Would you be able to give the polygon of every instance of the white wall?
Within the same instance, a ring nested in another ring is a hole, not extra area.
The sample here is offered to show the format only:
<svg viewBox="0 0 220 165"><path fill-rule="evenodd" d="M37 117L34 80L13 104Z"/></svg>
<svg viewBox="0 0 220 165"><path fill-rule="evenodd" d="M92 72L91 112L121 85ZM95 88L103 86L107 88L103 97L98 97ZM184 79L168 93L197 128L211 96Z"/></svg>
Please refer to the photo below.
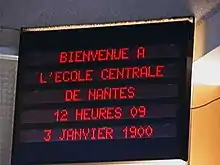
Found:
<svg viewBox="0 0 220 165"><path fill-rule="evenodd" d="M0 165L9 165L11 147L12 127L13 123L14 103L15 85L16 73L17 61L11 60L2 60L0 55Z"/></svg>

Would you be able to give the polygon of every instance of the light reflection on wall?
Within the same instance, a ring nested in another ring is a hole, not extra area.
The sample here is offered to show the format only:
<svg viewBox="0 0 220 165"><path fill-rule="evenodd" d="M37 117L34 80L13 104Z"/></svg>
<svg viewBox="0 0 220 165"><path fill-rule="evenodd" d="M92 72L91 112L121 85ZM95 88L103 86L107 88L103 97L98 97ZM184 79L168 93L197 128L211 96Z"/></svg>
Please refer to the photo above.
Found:
<svg viewBox="0 0 220 165"><path fill-rule="evenodd" d="M133 162L135 161L129 162L125 162L109 163L85 163L73 164L76 165L187 165L187 162L180 160L172 159L174 160L163 160L147 161L141 161ZM60 165L74 165L72 164L57 164ZM52 164L47 164L50 165Z"/></svg>
<svg viewBox="0 0 220 165"><path fill-rule="evenodd" d="M219 75L220 67L220 46L219 46L204 56L197 60L193 63L192 79L192 83L195 85L205 85L216 86L220 86L220 73Z"/></svg>

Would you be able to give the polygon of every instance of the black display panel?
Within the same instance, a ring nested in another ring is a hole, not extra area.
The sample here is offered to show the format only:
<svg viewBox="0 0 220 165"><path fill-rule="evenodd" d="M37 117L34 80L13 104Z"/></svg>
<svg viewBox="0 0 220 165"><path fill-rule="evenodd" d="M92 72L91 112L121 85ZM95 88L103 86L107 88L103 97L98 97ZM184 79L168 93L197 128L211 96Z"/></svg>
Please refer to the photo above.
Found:
<svg viewBox="0 0 220 165"><path fill-rule="evenodd" d="M150 160L157 159L177 159L188 160L188 146L190 103L191 73L193 49L194 21L190 18L181 18L174 21L145 24L139 24L60 30L38 31L22 29L21 33L17 84L15 119L13 140L12 165L26 165L97 162L124 161Z"/></svg>

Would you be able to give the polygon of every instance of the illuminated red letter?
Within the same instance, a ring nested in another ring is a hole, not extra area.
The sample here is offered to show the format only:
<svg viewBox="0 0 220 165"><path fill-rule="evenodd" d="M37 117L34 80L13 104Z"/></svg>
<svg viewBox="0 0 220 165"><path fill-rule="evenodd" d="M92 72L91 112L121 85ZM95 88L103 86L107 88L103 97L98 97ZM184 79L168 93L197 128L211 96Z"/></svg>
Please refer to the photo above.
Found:
<svg viewBox="0 0 220 165"><path fill-rule="evenodd" d="M48 82L45 80L43 80L43 73L40 73L40 82L39 80L40 84L44 84Z"/></svg>
<svg viewBox="0 0 220 165"><path fill-rule="evenodd" d="M106 139L113 139L113 132L114 132L113 128L106 128Z"/></svg>
<svg viewBox="0 0 220 165"><path fill-rule="evenodd" d="M44 130L45 135L44 140L46 142L47 142L51 141L52 137L52 130L50 129L48 130Z"/></svg>
<svg viewBox="0 0 220 165"><path fill-rule="evenodd" d="M55 83L59 83L62 82L62 78L60 77L62 73L62 72L57 71L53 73L55 74L54 79Z"/></svg>
<svg viewBox="0 0 220 165"><path fill-rule="evenodd" d="M61 135L57 138L61 141L62 141L66 139L66 135L67 129L62 129L61 131Z"/></svg>
<svg viewBox="0 0 220 165"><path fill-rule="evenodd" d="M75 54L75 62L83 62L83 61L82 58L83 60L82 55L83 57L82 51L76 51Z"/></svg>
<svg viewBox="0 0 220 165"><path fill-rule="evenodd" d="M72 100L72 91L70 90L66 90L65 93L65 101L67 102Z"/></svg>
<svg viewBox="0 0 220 165"><path fill-rule="evenodd" d="M139 47L137 51L137 57L138 59L143 58L145 58L145 54L146 56L145 52L145 48L143 47Z"/></svg>
<svg viewBox="0 0 220 165"><path fill-rule="evenodd" d="M97 94L96 89L89 89L88 92L88 100L97 100Z"/></svg>
<svg viewBox="0 0 220 165"><path fill-rule="evenodd" d="M82 130L82 138L83 136L85 140L89 139L90 128L89 130L89 128L85 128L83 129Z"/></svg>
<svg viewBox="0 0 220 165"><path fill-rule="evenodd" d="M97 128L91 128L91 132L92 136L91 134L91 140L96 140Z"/></svg>
<svg viewBox="0 0 220 165"><path fill-rule="evenodd" d="M152 68L152 66L148 66L148 77L150 78L154 78L155 76L155 74Z"/></svg>
<svg viewBox="0 0 220 165"><path fill-rule="evenodd" d="M68 129L66 132L66 139L69 140L74 140L74 130L72 129Z"/></svg>
<svg viewBox="0 0 220 165"><path fill-rule="evenodd" d="M164 77L164 75L162 71L164 68L164 66L156 66L156 77Z"/></svg>
<svg viewBox="0 0 220 165"><path fill-rule="evenodd" d="M105 139L104 133L103 133L105 130L105 128L98 128L98 139L102 140L100 139Z"/></svg>
<svg viewBox="0 0 220 165"><path fill-rule="evenodd" d="M104 80L108 80L108 76L109 75L105 75L106 72L108 74L108 69L104 69L102 70L101 71L101 79Z"/></svg>
<svg viewBox="0 0 220 165"><path fill-rule="evenodd" d="M75 114L75 120L83 120L83 116L84 110L82 109L80 110L76 109Z"/></svg>
<svg viewBox="0 0 220 165"><path fill-rule="evenodd" d="M90 112L90 109L86 108L87 109L83 109L84 113L83 116L83 120L91 120L89 112Z"/></svg>
<svg viewBox="0 0 220 165"><path fill-rule="evenodd" d="M122 111L123 111L121 107L116 107L115 112L115 117L116 119L120 119L122 116Z"/></svg>
<svg viewBox="0 0 220 165"><path fill-rule="evenodd" d="M67 61L67 56L68 56L67 52L61 52L59 58L59 62L62 63L66 63Z"/></svg>
<svg viewBox="0 0 220 165"><path fill-rule="evenodd" d="M86 70L86 74L85 79L87 81L92 81L93 79L91 75L92 74L94 70L89 69L91 70Z"/></svg>
<svg viewBox="0 0 220 165"><path fill-rule="evenodd" d="M128 97L129 99L133 99L135 96L135 90L137 90L133 87L129 87L128 90Z"/></svg>
<svg viewBox="0 0 220 165"><path fill-rule="evenodd" d="M121 54L122 58L121 59L125 60L129 58L128 55L129 54L127 54L129 49L127 48L122 48L121 50Z"/></svg>

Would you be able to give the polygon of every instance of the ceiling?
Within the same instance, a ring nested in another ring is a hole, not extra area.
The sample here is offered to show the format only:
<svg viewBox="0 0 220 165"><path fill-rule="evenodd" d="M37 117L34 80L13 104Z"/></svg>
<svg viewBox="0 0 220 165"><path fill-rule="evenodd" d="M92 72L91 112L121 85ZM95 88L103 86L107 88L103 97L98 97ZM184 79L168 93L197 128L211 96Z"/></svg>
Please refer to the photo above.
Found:
<svg viewBox="0 0 220 165"><path fill-rule="evenodd" d="M209 15L211 10L213 11L220 9L220 0L152 0L84 0L42 0L0 0L0 27L3 28L18 29L22 27L47 26L52 25L75 24L109 22L131 20L142 20L165 17L195 15L197 20L198 20ZM212 10L213 8L216 10Z"/></svg>

